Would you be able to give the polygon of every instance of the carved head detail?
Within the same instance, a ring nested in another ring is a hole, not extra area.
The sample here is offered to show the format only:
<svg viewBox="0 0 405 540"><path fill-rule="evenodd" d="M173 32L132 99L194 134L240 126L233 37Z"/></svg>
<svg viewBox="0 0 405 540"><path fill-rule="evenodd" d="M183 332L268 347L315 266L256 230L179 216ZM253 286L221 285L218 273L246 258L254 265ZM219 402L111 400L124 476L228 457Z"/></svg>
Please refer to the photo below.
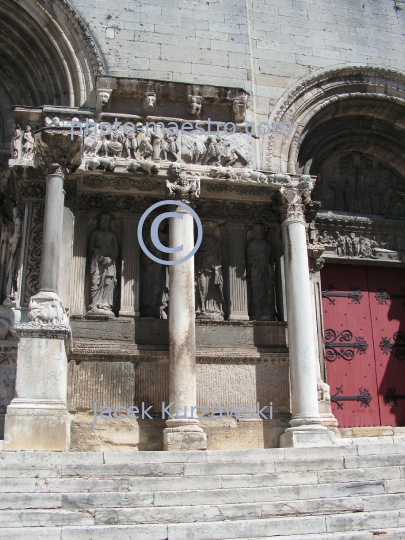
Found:
<svg viewBox="0 0 405 540"><path fill-rule="evenodd" d="M182 169L182 165L179 163L172 163L170 167L170 174L175 177L179 177L181 173Z"/></svg>
<svg viewBox="0 0 405 540"><path fill-rule="evenodd" d="M111 221L111 216L107 213L103 213L98 216L98 220L99 228L103 231L107 231L109 227L110 219Z"/></svg>
<svg viewBox="0 0 405 540"><path fill-rule="evenodd" d="M104 106L108 103L110 96L111 95L107 92L100 92L99 95L101 105Z"/></svg>
<svg viewBox="0 0 405 540"><path fill-rule="evenodd" d="M144 101L144 106L146 110L152 110L155 108L156 100L156 94L152 93L150 94L146 94Z"/></svg>
<svg viewBox="0 0 405 540"><path fill-rule="evenodd" d="M262 224L254 224L251 230L253 238L257 240L263 240L265 236L265 230Z"/></svg>

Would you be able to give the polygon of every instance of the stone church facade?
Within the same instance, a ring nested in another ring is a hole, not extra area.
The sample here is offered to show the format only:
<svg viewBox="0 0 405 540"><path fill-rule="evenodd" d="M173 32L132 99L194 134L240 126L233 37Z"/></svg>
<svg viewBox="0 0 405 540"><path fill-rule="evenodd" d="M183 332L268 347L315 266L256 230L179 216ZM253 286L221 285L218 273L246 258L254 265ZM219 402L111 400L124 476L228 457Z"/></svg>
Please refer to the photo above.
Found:
<svg viewBox="0 0 405 540"><path fill-rule="evenodd" d="M348 0L278 1L208 0L100 1L95 5L85 0L3 0L0 6L1 53L0 109L1 225L0 252L0 434L6 450L115 450L238 449L330 445L341 435L400 432L405 423L405 164L404 160L405 42L401 5L387 1L355 5ZM194 256L179 264L172 264L193 247L199 232L187 206L195 212L201 222L202 241ZM206 417L198 419L189 414L192 407L206 406ZM137 233L141 218L155 204L144 224L141 247ZM175 209L182 219L158 217ZM164 248L182 245L184 251L168 254ZM171 416L163 413L171 402Z"/></svg>

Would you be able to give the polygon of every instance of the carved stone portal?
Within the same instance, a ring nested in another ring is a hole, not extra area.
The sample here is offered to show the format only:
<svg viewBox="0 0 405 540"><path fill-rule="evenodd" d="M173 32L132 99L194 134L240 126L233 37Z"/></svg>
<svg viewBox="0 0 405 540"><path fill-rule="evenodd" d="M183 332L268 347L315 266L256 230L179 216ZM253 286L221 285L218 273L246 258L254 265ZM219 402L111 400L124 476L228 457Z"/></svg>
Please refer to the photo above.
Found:
<svg viewBox="0 0 405 540"><path fill-rule="evenodd" d="M111 218L110 214L99 214L98 221L99 228L93 232L90 239L89 254L91 258L90 267L90 305L87 313L108 316L114 316L112 309L113 305L114 291L117 283L116 274L116 263L118 256L118 243L116 235L108 229Z"/></svg>

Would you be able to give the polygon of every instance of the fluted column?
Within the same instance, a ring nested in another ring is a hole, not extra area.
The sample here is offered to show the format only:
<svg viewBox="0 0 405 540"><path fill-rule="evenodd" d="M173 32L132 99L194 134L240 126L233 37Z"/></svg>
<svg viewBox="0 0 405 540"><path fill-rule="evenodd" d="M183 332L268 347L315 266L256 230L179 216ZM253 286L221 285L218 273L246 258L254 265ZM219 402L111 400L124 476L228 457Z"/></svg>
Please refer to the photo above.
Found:
<svg viewBox="0 0 405 540"><path fill-rule="evenodd" d="M283 202L282 211L282 231L285 266L285 282L286 290L291 386L291 399L292 417L290 421L291 426L280 438L280 446L311 446L330 445L334 439L333 434L322 425L318 407L316 362L318 362L315 347L312 294L309 274L305 224L304 209L301 199L302 189L298 188L280 188Z"/></svg>
<svg viewBox="0 0 405 540"><path fill-rule="evenodd" d="M246 237L245 224L238 222L230 222L227 226L228 261L229 275L229 297L230 303L229 320L249 320L247 293L246 268Z"/></svg>
<svg viewBox="0 0 405 540"><path fill-rule="evenodd" d="M122 222L122 258L121 281L121 298L119 316L139 316L139 290L140 268L140 248L136 232L138 226L139 218L132 215L124 215Z"/></svg>
<svg viewBox="0 0 405 540"><path fill-rule="evenodd" d="M77 315L81 316L85 314L85 277L86 263L87 241L87 235L88 217L87 212L80 212L75 217L74 234L73 255L71 275L71 307L70 311L72 315Z"/></svg>

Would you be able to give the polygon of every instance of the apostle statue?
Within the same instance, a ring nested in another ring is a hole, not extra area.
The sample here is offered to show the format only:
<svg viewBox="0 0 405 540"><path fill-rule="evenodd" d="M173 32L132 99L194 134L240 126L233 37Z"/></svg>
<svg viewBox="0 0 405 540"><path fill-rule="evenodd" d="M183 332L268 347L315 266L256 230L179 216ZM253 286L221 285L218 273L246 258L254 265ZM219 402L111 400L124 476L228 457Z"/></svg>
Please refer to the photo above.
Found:
<svg viewBox="0 0 405 540"><path fill-rule="evenodd" d="M195 269L197 285L196 292L196 308L197 318L211 319L220 320L224 320L223 306L225 302L223 291L222 256L220 243L217 238L218 234L218 229L216 223L210 221L203 224L203 237L201 245L195 256Z"/></svg>
<svg viewBox="0 0 405 540"><path fill-rule="evenodd" d="M249 308L251 320L276 320L275 293L275 262L274 257L270 243L266 240L264 227L260 224L253 225L248 233L248 242L246 251L247 265L247 273L250 296Z"/></svg>
<svg viewBox="0 0 405 540"><path fill-rule="evenodd" d="M112 310L114 291L117 283L116 274L116 263L118 256L118 243L116 235L108 229L111 218L110 214L104 213L98 216L98 227L91 235L89 249L89 254L91 258L90 269L90 304L88 313L109 316L115 316Z"/></svg>

